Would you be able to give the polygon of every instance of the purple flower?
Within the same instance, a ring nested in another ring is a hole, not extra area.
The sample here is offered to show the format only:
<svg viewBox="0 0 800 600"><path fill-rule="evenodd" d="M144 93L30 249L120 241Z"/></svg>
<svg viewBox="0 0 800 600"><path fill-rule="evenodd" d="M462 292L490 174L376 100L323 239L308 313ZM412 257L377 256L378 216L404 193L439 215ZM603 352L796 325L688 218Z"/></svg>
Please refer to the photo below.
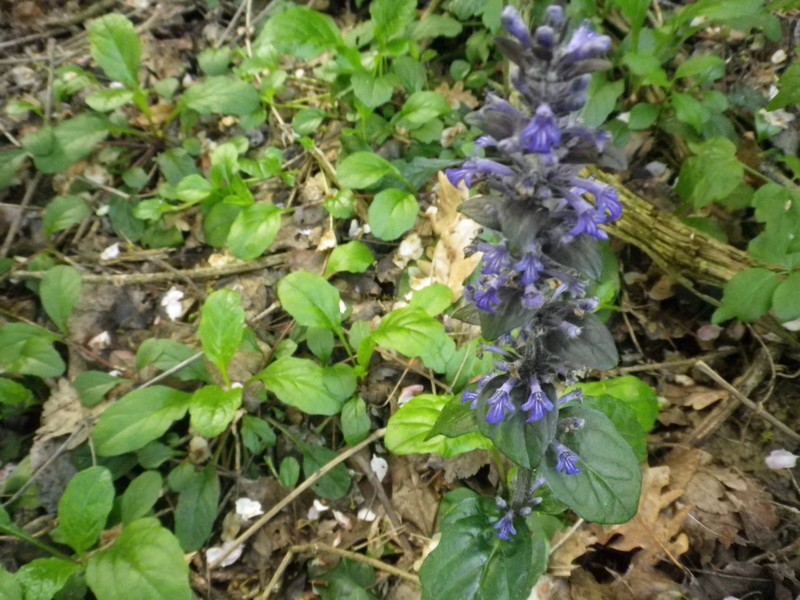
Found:
<svg viewBox="0 0 800 600"><path fill-rule="evenodd" d="M540 154L550 154L553 148L559 144L561 140L561 131L554 114L548 105L542 104L536 111L535 115L521 133L520 139L522 147L529 152Z"/></svg>
<svg viewBox="0 0 800 600"><path fill-rule="evenodd" d="M553 442L552 446L557 453L557 463L555 467L555 472L563 472L568 475L574 475L583 472L581 468L577 467L576 463L580 460L579 456L573 452L568 448L559 442Z"/></svg>
<svg viewBox="0 0 800 600"><path fill-rule="evenodd" d="M547 25L538 27L535 31L534 36L536 44L544 48L549 49L555 45L556 39L556 35L553 28Z"/></svg>
<svg viewBox="0 0 800 600"><path fill-rule="evenodd" d="M447 177L451 184L457 187L460 181L464 181L467 187L471 187L474 179L480 175L489 175L510 176L514 174L513 170L506 166L491 160L482 158L470 158L459 168L449 169L445 172Z"/></svg>
<svg viewBox="0 0 800 600"><path fill-rule="evenodd" d="M498 424L504 420L506 413L515 413L516 409L510 397L510 393L516 384L517 380L509 377L492 395L486 402L490 409L486 417L486 422L492 424Z"/></svg>
<svg viewBox="0 0 800 600"><path fill-rule="evenodd" d="M545 16L548 23L554 26L561 25L564 21L564 12L563 8L559 5L554 4L547 7L545 12Z"/></svg>
<svg viewBox="0 0 800 600"><path fill-rule="evenodd" d="M538 378L535 376L531 376L529 385L530 389L530 394L527 400L521 407L521 409L530 413L527 422L532 423L543 419L554 407L552 402L541 388Z"/></svg>
<svg viewBox="0 0 800 600"><path fill-rule="evenodd" d="M619 191L611 186L605 185L586 179L574 179L570 182L577 188L583 189L594 196L597 208L597 212L601 215L602 223L609 223L620 218L622 211L622 206L619 200Z"/></svg>
<svg viewBox="0 0 800 600"><path fill-rule="evenodd" d="M526 25L518 11L513 6L506 6L501 15L501 22L504 28L520 42L525 49L531 49L532 42L528 26Z"/></svg>
<svg viewBox="0 0 800 600"><path fill-rule="evenodd" d="M483 265L482 274L487 275L499 275L503 273L510 264L511 258L506 248L502 245L498 245L480 244L477 249L483 253Z"/></svg>
<svg viewBox="0 0 800 600"><path fill-rule="evenodd" d="M544 269L544 267L539 253L540 251L537 245L530 245L522 257L514 266L514 270L521 274L520 282L522 286L529 286L535 284L538 280L540 275Z"/></svg>
<svg viewBox="0 0 800 600"><path fill-rule="evenodd" d="M598 224L595 219L594 210L590 209L583 212L578 215L575 224L569 233L570 236L575 237L579 235L589 235L600 240L607 240L608 236L603 230L598 228Z"/></svg>
<svg viewBox="0 0 800 600"><path fill-rule="evenodd" d="M565 60L569 63L571 63L592 58L600 58L606 55L611 47L611 39L607 36L595 33L588 23L584 23L574 31L572 36L564 51Z"/></svg>
<svg viewBox="0 0 800 600"><path fill-rule="evenodd" d="M467 291L474 304L480 309L491 314L495 314L495 308L503 303L499 295L499 287L504 282L498 281L491 283L483 281L481 289L476 290L470 286L467 287Z"/></svg>
<svg viewBox="0 0 800 600"><path fill-rule="evenodd" d="M568 322L569 321L561 321L557 326L570 338L576 338L580 336L581 332L581 328L578 326Z"/></svg>
<svg viewBox="0 0 800 600"><path fill-rule="evenodd" d="M504 541L508 541L513 536L517 533L513 525L514 511L509 509L504 515L493 527L497 532L496 537Z"/></svg>
<svg viewBox="0 0 800 600"><path fill-rule="evenodd" d="M572 401L583 401L583 395L582 390L578 388L570 392L559 398L558 403L560 407Z"/></svg>

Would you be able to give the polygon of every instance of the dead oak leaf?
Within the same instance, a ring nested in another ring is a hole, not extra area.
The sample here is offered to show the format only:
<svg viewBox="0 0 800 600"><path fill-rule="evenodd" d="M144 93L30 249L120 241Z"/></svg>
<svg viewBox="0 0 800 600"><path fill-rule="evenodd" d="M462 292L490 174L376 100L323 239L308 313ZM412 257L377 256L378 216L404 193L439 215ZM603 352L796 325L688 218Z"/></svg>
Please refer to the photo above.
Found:
<svg viewBox="0 0 800 600"><path fill-rule="evenodd" d="M457 110L461 103L474 110L479 105L479 101L470 91L464 91L464 85L462 81L456 81L452 87L445 81L434 90L444 97L452 109Z"/></svg>

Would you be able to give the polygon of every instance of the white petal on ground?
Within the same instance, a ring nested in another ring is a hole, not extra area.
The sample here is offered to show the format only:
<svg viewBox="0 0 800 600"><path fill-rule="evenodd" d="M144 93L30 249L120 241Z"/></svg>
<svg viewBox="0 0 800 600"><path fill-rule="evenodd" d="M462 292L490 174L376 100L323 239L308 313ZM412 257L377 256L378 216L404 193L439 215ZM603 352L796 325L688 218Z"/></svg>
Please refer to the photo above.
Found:
<svg viewBox="0 0 800 600"><path fill-rule="evenodd" d="M386 460L374 454L370 462L370 465L378 480L382 482L386 475L388 471L388 464Z"/></svg>
<svg viewBox="0 0 800 600"><path fill-rule="evenodd" d="M335 519L342 527L348 531L352 529L352 522L350 518L346 515L340 511L334 510L333 513Z"/></svg>
<svg viewBox="0 0 800 600"><path fill-rule="evenodd" d="M798 456L783 449L776 450L773 450L765 459L765 463L768 468L775 470L795 468L797 462Z"/></svg>
<svg viewBox="0 0 800 600"><path fill-rule="evenodd" d="M321 514L330 508L319 500L319 499L315 499L312 506L308 511L308 520L315 521L319 519Z"/></svg>
<svg viewBox="0 0 800 600"><path fill-rule="evenodd" d="M171 320L175 320L179 318L183 315L184 311L182 300L184 297L184 292L177 288L173 287L162 297L160 304L164 308L167 315Z"/></svg>
<svg viewBox="0 0 800 600"><path fill-rule="evenodd" d="M226 567L235 563L242 556L243 547L241 544L237 544L233 541L227 541L229 542L224 542L222 546L209 547L206 551L206 559L208 563L214 563L218 558L224 554L231 548L236 547L219 565L221 567Z"/></svg>
<svg viewBox="0 0 800 600"><path fill-rule="evenodd" d="M114 243L106 248L102 251L99 258L102 260L110 260L119 256L120 252L120 243Z"/></svg>
<svg viewBox="0 0 800 600"><path fill-rule="evenodd" d="M244 498L239 498L236 502L236 513L245 520L251 519L264 513L261 503L246 497Z"/></svg>
<svg viewBox="0 0 800 600"><path fill-rule="evenodd" d="M373 522L378 516L371 510L367 508L363 508L358 511L357 516L358 519L367 522Z"/></svg>

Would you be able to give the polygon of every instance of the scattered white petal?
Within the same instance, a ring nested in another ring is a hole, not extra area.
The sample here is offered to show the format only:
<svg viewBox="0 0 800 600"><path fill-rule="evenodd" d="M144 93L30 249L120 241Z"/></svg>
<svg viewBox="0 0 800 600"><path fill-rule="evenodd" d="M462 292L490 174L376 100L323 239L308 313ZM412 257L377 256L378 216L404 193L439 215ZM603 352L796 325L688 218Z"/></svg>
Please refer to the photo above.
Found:
<svg viewBox="0 0 800 600"><path fill-rule="evenodd" d="M347 306L343 300L342 302L341 298L339 304L339 309L341 314L345 314L347 310Z"/></svg>
<svg viewBox="0 0 800 600"><path fill-rule="evenodd" d="M106 248L102 251L99 258L102 260L110 260L119 256L120 252L120 243L114 243Z"/></svg>
<svg viewBox="0 0 800 600"><path fill-rule="evenodd" d="M365 521L368 523L372 523L379 516L367 508L363 508L358 511L358 521Z"/></svg>
<svg viewBox="0 0 800 600"><path fill-rule="evenodd" d="M779 64L787 60L787 56L786 52L782 49L779 49L771 56L770 61L774 64Z"/></svg>
<svg viewBox="0 0 800 600"><path fill-rule="evenodd" d="M765 459L765 463L768 468L775 470L795 468L797 462L798 456L783 449L776 450L773 450Z"/></svg>
<svg viewBox="0 0 800 600"><path fill-rule="evenodd" d="M400 395L398 401L398 405L401 407L409 401L416 396L420 394L424 391L424 386L420 384L414 384L405 387L401 389Z"/></svg>
<svg viewBox="0 0 800 600"><path fill-rule="evenodd" d="M762 108L758 113L768 125L784 129L788 127L791 122L795 120L795 115L783 109L777 109L772 111L768 111Z"/></svg>
<svg viewBox="0 0 800 600"><path fill-rule="evenodd" d="M630 112L625 112L617 115L616 118L618 120L625 123L629 123L630 121Z"/></svg>
<svg viewBox="0 0 800 600"><path fill-rule="evenodd" d="M216 562L216 560L235 546L237 547L218 565L221 567L226 567L235 563L242 556L243 547L241 544L237 544L233 541L227 541L229 542L224 542L222 546L209 547L206 551L206 560L209 564Z"/></svg>
<svg viewBox="0 0 800 600"><path fill-rule="evenodd" d="M781 325L789 331L795 332L800 330L800 318L795 320L786 322Z"/></svg>
<svg viewBox="0 0 800 600"><path fill-rule="evenodd" d="M356 237L363 231L358 220L353 218L350 223L348 233L348 237L352 239Z"/></svg>
<svg viewBox="0 0 800 600"><path fill-rule="evenodd" d="M109 84L109 88L112 89L125 89L125 85L123 83L116 81L111 81Z"/></svg>
<svg viewBox="0 0 800 600"><path fill-rule="evenodd" d="M97 351L107 349L110 345L111 339L110 335L108 331L104 331L90 339L87 343L90 349Z"/></svg>
<svg viewBox="0 0 800 600"><path fill-rule="evenodd" d="M184 308L181 300L184 298L184 292L174 287L173 287L163 296L160 304L164 308L167 315L171 320L175 320L181 317L184 313Z"/></svg>
<svg viewBox="0 0 800 600"><path fill-rule="evenodd" d="M339 524L347 530L352 529L352 523L351 519L340 511L333 510L334 517Z"/></svg>
<svg viewBox="0 0 800 600"><path fill-rule="evenodd" d="M244 387L243 383L241 382L233 382L230 386L231 389L240 389Z"/></svg>
<svg viewBox="0 0 800 600"><path fill-rule="evenodd" d="M374 454L370 462L370 465L378 480L382 482L386 475L388 471L388 462L384 459Z"/></svg>
<svg viewBox="0 0 800 600"><path fill-rule="evenodd" d="M322 235L319 243L317 247L317 251L324 251L332 249L337 246L337 241L336 236L333 229L327 229Z"/></svg>
<svg viewBox="0 0 800 600"><path fill-rule="evenodd" d="M109 375L115 377L120 377L122 374L123 373L119 370L114 369L114 370L109 371Z"/></svg>
<svg viewBox="0 0 800 600"><path fill-rule="evenodd" d="M315 499L311 508L309 508L308 515L308 520L315 521L319 519L321 514L329 509L329 507L317 499Z"/></svg>
<svg viewBox="0 0 800 600"><path fill-rule="evenodd" d="M264 513L261 503L245 497L246 498L241 498L236 501L236 513L245 520L251 519Z"/></svg>
<svg viewBox="0 0 800 600"><path fill-rule="evenodd" d="M99 207L95 212L96 215L101 217L107 215L110 210L110 206L106 204Z"/></svg>
<svg viewBox="0 0 800 600"><path fill-rule="evenodd" d="M230 254L224 253L215 253L208 257L208 263L210 267L216 268L226 266L235 262L235 259Z"/></svg>
<svg viewBox="0 0 800 600"><path fill-rule="evenodd" d="M397 250L393 259L393 263L400 268L405 268L410 261L419 259L423 254L423 250L421 238L418 234L412 232L404 238Z"/></svg>

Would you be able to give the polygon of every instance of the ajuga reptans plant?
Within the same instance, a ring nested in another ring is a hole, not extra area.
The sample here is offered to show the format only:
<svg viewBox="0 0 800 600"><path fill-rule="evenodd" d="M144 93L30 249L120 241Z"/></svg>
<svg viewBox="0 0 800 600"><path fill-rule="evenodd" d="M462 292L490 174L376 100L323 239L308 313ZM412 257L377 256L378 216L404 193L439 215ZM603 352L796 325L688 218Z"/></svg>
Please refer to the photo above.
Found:
<svg viewBox="0 0 800 600"><path fill-rule="evenodd" d="M446 174L452 184L478 188L481 194L465 202L463 211L489 231L475 247L483 254L478 278L467 290L467 298L476 307L487 350L499 355L493 371L462 397L476 413L479 429L518 467L508 501L497 500L501 512L494 525L494 535L504 541L514 537L522 521L540 501L545 490L588 520L613 523L628 520L635 514L640 484L639 469L628 446L604 414L582 406L580 391L559 394L590 369L608 370L618 362L615 344L604 324L593 314L599 303L589 292L601 273L600 243L608 237L603 227L619 218L623 209L616 189L581 174L587 164L603 164L611 151L607 133L583 125L577 113L585 104L592 73L610 67L605 57L611 46L611 38L594 32L587 22L571 29L561 6L549 6L544 24L530 31L515 8L505 8L502 21L510 36L497 39L500 50L513 63L511 81L516 91L514 102L490 93L484 106L467 118L485 134L476 141L480 152Z"/></svg>

